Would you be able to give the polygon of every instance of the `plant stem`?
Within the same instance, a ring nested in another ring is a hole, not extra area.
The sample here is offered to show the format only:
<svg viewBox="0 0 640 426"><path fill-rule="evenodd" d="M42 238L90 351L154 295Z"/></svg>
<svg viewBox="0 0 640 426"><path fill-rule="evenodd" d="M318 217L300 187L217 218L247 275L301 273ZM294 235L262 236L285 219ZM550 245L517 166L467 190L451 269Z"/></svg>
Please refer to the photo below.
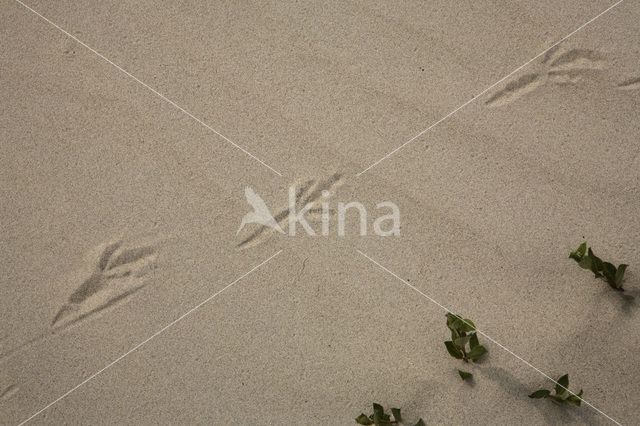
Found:
<svg viewBox="0 0 640 426"><path fill-rule="evenodd" d="M626 291L621 287L617 287L615 283L612 281L608 279L607 278L607 283L615 290L623 292Z"/></svg>
<svg viewBox="0 0 640 426"><path fill-rule="evenodd" d="M624 290L621 285L619 288L613 281L606 277L602 274L598 272L597 274L596 272L597 277L602 278L606 282L615 290L619 291L624 292Z"/></svg>

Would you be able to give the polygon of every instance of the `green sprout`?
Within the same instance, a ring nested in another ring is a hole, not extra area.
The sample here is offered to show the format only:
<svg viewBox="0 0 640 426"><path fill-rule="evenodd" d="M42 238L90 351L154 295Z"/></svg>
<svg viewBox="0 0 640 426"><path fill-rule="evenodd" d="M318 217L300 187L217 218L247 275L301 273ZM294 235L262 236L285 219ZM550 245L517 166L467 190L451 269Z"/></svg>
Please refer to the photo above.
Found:
<svg viewBox="0 0 640 426"><path fill-rule="evenodd" d="M600 278L606 281L610 287L618 291L624 291L622 284L625 271L628 265L624 264L620 264L617 268L612 264L608 262L604 262L594 254L591 248L587 248L587 243L584 242L574 251L570 253L569 257L577 262L581 268L591 270L594 274L595 278Z"/></svg>
<svg viewBox="0 0 640 426"><path fill-rule="evenodd" d="M395 424L402 422L401 411L399 408L391 408L391 413L393 417L391 421L391 416L385 412L384 408L379 404L373 402L373 412L371 415L367 416L363 413L358 416L355 420L359 425L374 425L378 426L382 425ZM425 426L424 421L421 419L413 426Z"/></svg>
<svg viewBox="0 0 640 426"><path fill-rule="evenodd" d="M554 403L558 405L568 404L580 406L583 392L581 389L578 394L574 394L569 391L568 388L569 383L568 374L566 374L559 378L555 386L555 394L551 394L551 391L544 389L536 391L529 395L530 398L538 399L543 398L549 398Z"/></svg>
<svg viewBox="0 0 640 426"><path fill-rule="evenodd" d="M451 332L451 340L444 342L447 350L452 357L463 360L466 364L471 360L476 363L487 351L485 347L479 344L475 325L470 319L463 319L458 315L449 312L446 314L447 322L447 326ZM458 370L460 377L464 380L471 378L473 374Z"/></svg>

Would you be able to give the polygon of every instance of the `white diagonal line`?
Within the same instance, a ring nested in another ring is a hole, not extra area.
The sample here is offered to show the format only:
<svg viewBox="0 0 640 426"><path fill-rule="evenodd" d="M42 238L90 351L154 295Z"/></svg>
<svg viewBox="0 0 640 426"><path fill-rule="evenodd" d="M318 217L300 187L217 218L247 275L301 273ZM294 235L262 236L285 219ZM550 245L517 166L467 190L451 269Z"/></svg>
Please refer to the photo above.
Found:
<svg viewBox="0 0 640 426"><path fill-rule="evenodd" d="M448 308L437 301L403 279L402 278L361 251L356 249L357 252L376 265L433 303L438 306L446 312L450 313L456 316L468 325L473 327L477 333L481 335L537 372L554 383L566 390L573 395L577 395L565 387L557 383L556 380L515 353L511 350L471 324L453 312ZM581 401L616 424L622 426L618 421L614 419L592 404L580 397Z"/></svg>
<svg viewBox="0 0 640 426"><path fill-rule="evenodd" d="M497 85L501 83L521 70L546 53L584 28L623 2L625 0L620 0L585 23L580 26L564 37L526 62L496 82L489 86L471 99L459 106L437 121L425 129L421 131L410 139L387 154L357 174L356 177L358 177L381 162L388 158L413 141L452 116L462 109L475 101Z"/></svg>
<svg viewBox="0 0 640 426"><path fill-rule="evenodd" d="M205 122L200 119L155 89L144 82L88 45L41 14L21 1L22 0L14 0L18 3L36 15L40 18L54 27L99 57L113 66L118 70L126 75L153 93L172 106L226 141L252 158L276 174L282 177L281 173L241 146L225 136Z"/></svg>
<svg viewBox="0 0 640 426"><path fill-rule="evenodd" d="M47 405L19 424L19 426L23 425L31 420L72 393L76 390L102 373L144 345L201 307L235 284L243 278L250 274L280 254L283 251L281 250L276 253L264 261L236 279L226 286L186 312L175 320L166 325L146 339L135 346L83 381Z"/></svg>

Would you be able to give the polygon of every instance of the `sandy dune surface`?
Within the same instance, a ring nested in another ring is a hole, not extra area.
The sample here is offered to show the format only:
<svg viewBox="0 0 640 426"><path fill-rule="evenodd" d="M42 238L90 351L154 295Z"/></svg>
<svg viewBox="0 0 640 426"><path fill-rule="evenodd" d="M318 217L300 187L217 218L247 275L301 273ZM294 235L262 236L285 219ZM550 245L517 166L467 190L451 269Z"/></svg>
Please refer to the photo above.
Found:
<svg viewBox="0 0 640 426"><path fill-rule="evenodd" d="M422 417L427 424L639 424L640 373L640 3L607 1L477 2L151 2L2 0L0 34L1 151L0 160L0 281L0 424L73 424L349 424L373 402L401 407L408 422ZM496 342L481 338L490 353L481 363L466 366L446 354L445 309L469 318ZM624 286L636 301L628 301L566 257L585 239L604 260L629 264ZM567 372L572 390L584 389L583 407L558 407L526 396ZM245 196L247 187L259 194L283 232L252 222L237 230L250 207ZM400 210L400 236L374 235L377 203L393 201ZM288 192L293 186L297 208L313 203L308 222L318 235L289 234ZM337 234L337 203L359 201L367 210L367 236L359 235L358 216L349 212L344 236ZM329 233L321 236L321 202L328 204ZM470 383L461 382L456 369L464 367L475 375Z"/></svg>

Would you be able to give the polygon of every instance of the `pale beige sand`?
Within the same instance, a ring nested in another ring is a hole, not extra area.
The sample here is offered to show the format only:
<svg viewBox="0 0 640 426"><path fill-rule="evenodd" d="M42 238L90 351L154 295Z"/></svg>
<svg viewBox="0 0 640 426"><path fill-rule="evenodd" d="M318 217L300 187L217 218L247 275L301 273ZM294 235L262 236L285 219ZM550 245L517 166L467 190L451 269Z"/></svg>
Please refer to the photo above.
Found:
<svg viewBox="0 0 640 426"><path fill-rule="evenodd" d="M157 5L150 2L28 2L38 11L283 174L276 175L14 1L4 0L1 9L1 224L0 423L15 424L26 419L278 251L277 256L196 311L31 420L40 424L349 424L374 401L401 407L410 421L422 416L428 424L608 424L610 420L588 407L557 407L525 396L550 382L523 362L484 339L490 354L483 363L470 367L476 377L470 387L455 375L461 365L446 354L444 311L356 252L361 250L440 303L474 320L483 331L552 377L569 372L572 390L585 389L585 399L622 424L639 424L640 338L637 301L629 304L566 257L584 239L604 258L630 265L625 287L640 296L640 148L639 144L640 4L627 0L366 173L355 175L614 3L610 2L468 2L430 2L326 4L271 3ZM401 237L356 236L356 223L350 223L345 237L286 236L266 231L242 245L258 228L255 224L235 235L247 207L243 189L250 185L277 214L286 204L288 186L308 180L335 192L330 203L360 201L373 213L377 202L389 200L401 207Z"/></svg>

